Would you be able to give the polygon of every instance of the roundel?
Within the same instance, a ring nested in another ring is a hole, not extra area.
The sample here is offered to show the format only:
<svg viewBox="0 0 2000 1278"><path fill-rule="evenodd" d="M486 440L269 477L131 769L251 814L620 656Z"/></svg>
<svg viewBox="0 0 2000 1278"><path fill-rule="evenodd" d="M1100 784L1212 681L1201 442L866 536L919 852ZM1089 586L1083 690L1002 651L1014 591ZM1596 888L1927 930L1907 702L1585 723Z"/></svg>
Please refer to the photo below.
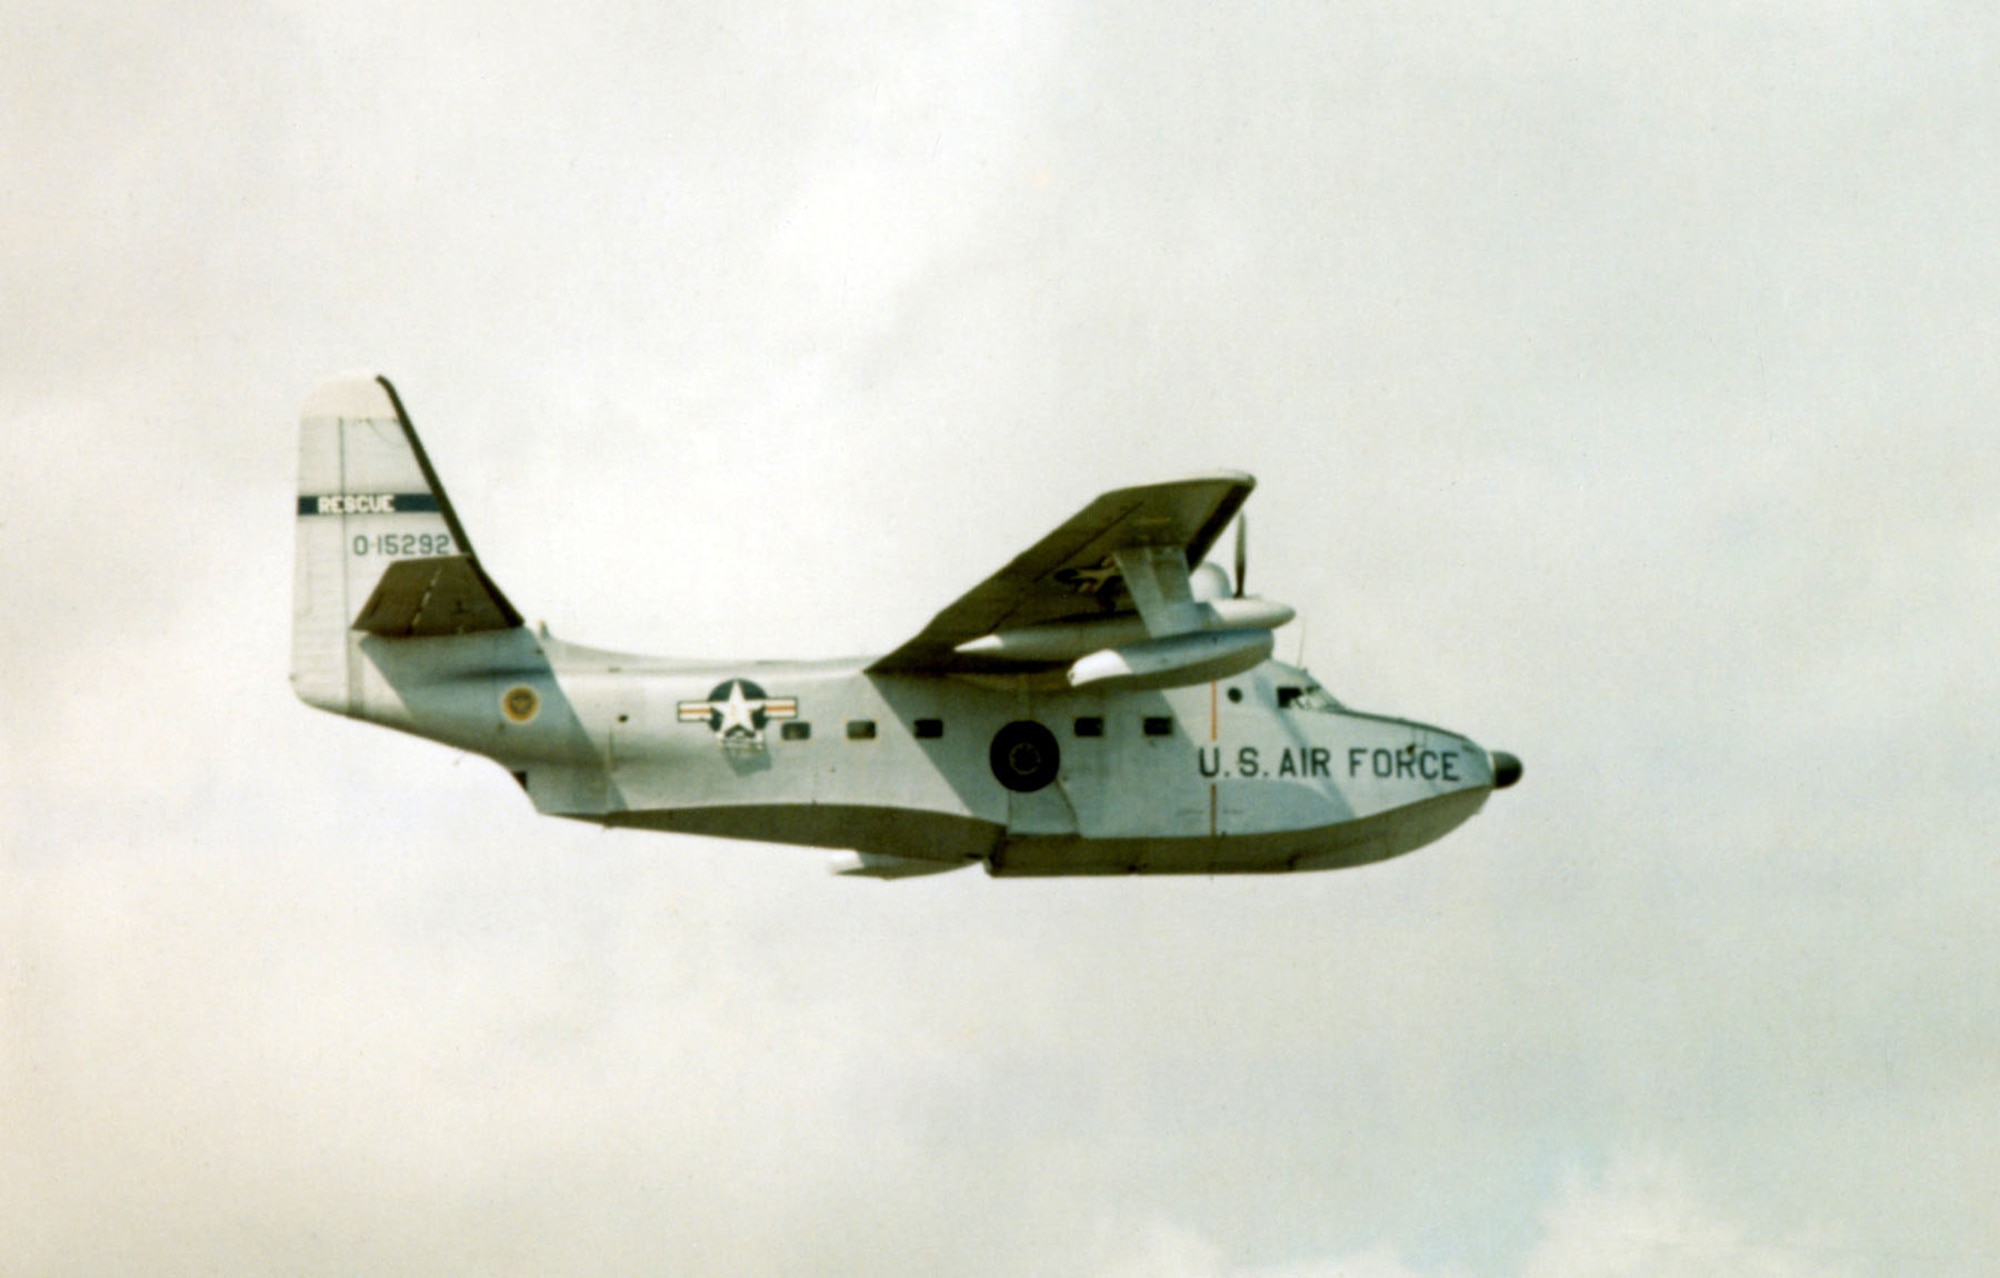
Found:
<svg viewBox="0 0 2000 1278"><path fill-rule="evenodd" d="M760 733L769 721L766 692L756 683L746 679L731 679L717 685L709 694L710 713L707 720L712 731L724 732L725 714L723 707L732 700L732 693L738 689L747 706L751 728Z"/></svg>
<svg viewBox="0 0 2000 1278"><path fill-rule="evenodd" d="M539 708L539 697L531 687L517 685L507 690L502 696L501 707L506 717L514 723L525 724L534 718Z"/></svg>
<svg viewBox="0 0 2000 1278"><path fill-rule="evenodd" d="M1015 792L1027 793L1040 790L1056 779L1060 764L1059 746L1053 733L1039 722L1017 721L1008 724L996 733L990 751L990 761L993 773L1003 786Z"/></svg>

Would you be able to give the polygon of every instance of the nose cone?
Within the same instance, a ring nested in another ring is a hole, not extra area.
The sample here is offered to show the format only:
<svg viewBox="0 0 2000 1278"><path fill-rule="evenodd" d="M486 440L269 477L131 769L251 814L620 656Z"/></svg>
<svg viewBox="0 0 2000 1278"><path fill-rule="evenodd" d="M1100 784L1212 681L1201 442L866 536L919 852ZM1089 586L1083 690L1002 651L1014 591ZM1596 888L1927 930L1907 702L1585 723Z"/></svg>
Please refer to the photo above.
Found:
<svg viewBox="0 0 2000 1278"><path fill-rule="evenodd" d="M1496 751L1491 753L1493 785L1494 789L1505 789L1516 783L1522 777L1523 767L1520 759L1511 753Z"/></svg>

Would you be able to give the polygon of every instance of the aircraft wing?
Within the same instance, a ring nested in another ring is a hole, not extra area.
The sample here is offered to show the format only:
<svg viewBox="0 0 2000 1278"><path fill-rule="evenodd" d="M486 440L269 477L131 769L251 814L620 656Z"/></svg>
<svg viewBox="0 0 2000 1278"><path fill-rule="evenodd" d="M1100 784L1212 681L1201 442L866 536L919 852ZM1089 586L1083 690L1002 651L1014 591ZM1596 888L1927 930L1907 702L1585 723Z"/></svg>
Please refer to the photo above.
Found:
<svg viewBox="0 0 2000 1278"><path fill-rule="evenodd" d="M1189 569L1198 565L1253 490L1256 480L1247 474L1226 472L1209 476L1122 489L1103 494L1024 553L935 616L921 633L867 668L871 674L957 674L1023 670L1023 662L957 652L957 646L1001 630L1052 622L1093 620L1137 611L1113 554L1139 548L1183 550Z"/></svg>

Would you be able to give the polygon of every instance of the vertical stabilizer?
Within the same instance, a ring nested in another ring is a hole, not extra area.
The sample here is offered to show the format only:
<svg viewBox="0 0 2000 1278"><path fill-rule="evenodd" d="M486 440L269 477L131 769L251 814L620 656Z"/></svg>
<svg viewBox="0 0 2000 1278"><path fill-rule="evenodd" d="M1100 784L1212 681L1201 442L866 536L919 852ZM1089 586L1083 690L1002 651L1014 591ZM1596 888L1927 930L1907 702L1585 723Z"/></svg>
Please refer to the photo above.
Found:
<svg viewBox="0 0 2000 1278"><path fill-rule="evenodd" d="M366 671L356 624L366 611L372 619L420 617L425 600L450 596L461 618L456 633L517 627L521 619L479 567L461 527L392 386L385 378L364 373L324 381L308 398L301 421L293 634L292 677L297 696L311 705L337 713L368 717L362 703ZM446 582L450 589L425 588L425 582ZM382 634L382 621L371 620L368 629Z"/></svg>

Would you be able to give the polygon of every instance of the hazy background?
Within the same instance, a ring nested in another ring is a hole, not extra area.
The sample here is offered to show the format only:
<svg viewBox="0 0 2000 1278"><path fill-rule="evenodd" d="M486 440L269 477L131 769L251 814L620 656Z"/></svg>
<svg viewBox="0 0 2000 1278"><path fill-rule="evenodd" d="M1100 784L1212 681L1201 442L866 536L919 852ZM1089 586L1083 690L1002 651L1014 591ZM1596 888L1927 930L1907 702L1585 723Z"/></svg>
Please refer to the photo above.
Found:
<svg viewBox="0 0 2000 1278"><path fill-rule="evenodd" d="M1329 1278L1992 1274L2000 1243L1999 788L2000 12L1976 3L992 5L28 4L0 40L0 1033L0 1270L27 1273L862 1273ZM1304 615L1280 640L1349 703L1440 722L1526 759L1526 780L1444 843L1386 866L1296 879L992 882L976 871L896 885L830 879L817 853L594 829L541 818L497 767L303 709L286 686L297 408L318 377L361 366L394 376L488 566L523 611L588 644L686 655L813 656L884 650L1104 488L1226 465L1257 473L1251 585Z"/></svg>

